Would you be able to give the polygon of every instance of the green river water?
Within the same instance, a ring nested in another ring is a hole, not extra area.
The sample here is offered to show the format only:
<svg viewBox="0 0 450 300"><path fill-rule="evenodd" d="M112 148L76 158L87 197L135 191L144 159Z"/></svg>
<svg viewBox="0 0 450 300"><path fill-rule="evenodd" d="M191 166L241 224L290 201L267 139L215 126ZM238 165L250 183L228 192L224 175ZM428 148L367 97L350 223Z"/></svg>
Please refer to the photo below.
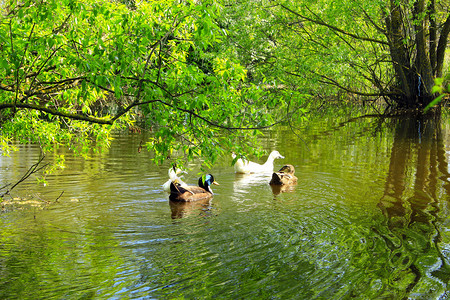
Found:
<svg viewBox="0 0 450 300"><path fill-rule="evenodd" d="M311 119L294 130L284 126L267 132L262 142L267 151L277 150L286 157L275 161L276 170L286 163L294 164L299 181L294 189L275 195L268 184L270 176L246 176L234 174L231 157L225 157L210 170L221 186L214 186L215 195L211 201L185 204L170 203L161 186L166 180L169 163L157 167L151 160L151 153L137 151L143 134L118 133L109 150L86 159L75 157L65 149L66 168L48 177L46 186L36 184L35 179L29 179L13 190L12 197L31 200L29 205L5 206L0 214L0 299L344 299L446 299L450 297L449 141L450 130L448 117L424 120L368 117L347 121L349 117L324 116ZM0 156L0 186L17 181L39 157L39 147L32 145L22 146L9 157ZM184 181L195 185L200 169L194 161Z"/></svg>

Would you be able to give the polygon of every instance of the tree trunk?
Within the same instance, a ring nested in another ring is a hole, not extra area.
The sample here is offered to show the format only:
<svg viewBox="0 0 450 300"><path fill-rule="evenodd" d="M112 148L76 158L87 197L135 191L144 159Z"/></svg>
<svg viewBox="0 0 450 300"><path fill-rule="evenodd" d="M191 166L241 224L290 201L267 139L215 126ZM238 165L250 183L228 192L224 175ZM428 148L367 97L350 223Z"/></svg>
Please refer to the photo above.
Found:
<svg viewBox="0 0 450 300"><path fill-rule="evenodd" d="M436 24L435 15L435 1L433 0L428 3L428 7L425 6L425 0L417 0L413 8L410 12L412 18L410 19L398 1L390 0L390 14L385 18L387 35L389 42L389 48L396 79L396 84L393 89L396 93L392 98L398 106L408 108L424 107L436 97L432 92L435 77L441 77L447 41L450 30L450 13L440 32ZM438 42L438 32L440 37Z"/></svg>
<svg viewBox="0 0 450 300"><path fill-rule="evenodd" d="M445 54L448 38L450 31L450 12L445 22L441 31L439 41L436 52L437 52L436 57L437 62L436 71L435 75L438 77L442 77L443 66Z"/></svg>
<svg viewBox="0 0 450 300"><path fill-rule="evenodd" d="M387 36L389 40L389 48L393 64L399 87L398 86L399 91L402 91L403 96L397 97L393 100L401 106L406 106L408 103L408 99L412 98L409 75L411 69L409 53L407 50L406 46L403 42L404 38L402 20L402 11L399 5L394 3L397 1L391 0L391 13L386 19Z"/></svg>
<svg viewBox="0 0 450 300"><path fill-rule="evenodd" d="M415 77L417 78L417 90L416 95L417 101L416 105L426 105L433 100L432 89L434 84L434 80L430 61L429 54L426 48L427 40L425 36L426 32L425 25L424 26L425 20L422 16L425 12L425 5L424 0L418 0L415 4L414 14L415 18L414 23L416 48L417 50L416 59L414 64L414 68L416 71Z"/></svg>
<svg viewBox="0 0 450 300"><path fill-rule="evenodd" d="M429 41L430 61L431 65L434 75L436 72L436 58L437 36L437 26L435 16L436 11L435 8L435 0L431 0L428 9L428 19L430 24L429 35Z"/></svg>

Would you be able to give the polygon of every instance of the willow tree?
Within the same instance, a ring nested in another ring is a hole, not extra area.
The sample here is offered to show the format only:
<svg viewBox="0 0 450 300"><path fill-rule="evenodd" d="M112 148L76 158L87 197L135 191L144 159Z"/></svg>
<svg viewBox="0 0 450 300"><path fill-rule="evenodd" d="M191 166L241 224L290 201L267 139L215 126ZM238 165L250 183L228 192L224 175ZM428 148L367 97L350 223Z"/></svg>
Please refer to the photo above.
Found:
<svg viewBox="0 0 450 300"><path fill-rule="evenodd" d="M382 98L387 102L398 107L422 107L428 104L435 96L433 92L434 78L444 76L445 53L450 29L450 2L446 0L420 0L330 1L315 0L291 1L250 1L241 2L227 1L226 10L226 21L220 23L226 28L232 27L236 33L231 40L238 46L247 45L237 49L238 56L242 57L249 69L255 70L255 74L263 73L278 81L284 86L288 85L295 89L301 89L317 95L326 89L334 88L327 93L336 93L336 89L343 90L346 96L353 95L375 99ZM250 14L239 20L243 5ZM245 37L250 37L247 42L239 36L243 30Z"/></svg>
<svg viewBox="0 0 450 300"><path fill-rule="evenodd" d="M155 160L160 162L169 157L201 156L211 163L222 153L230 149L241 152L240 146L251 152L253 131L274 125L276 115L266 113L270 111L289 114L284 104L275 99L267 105L267 96L259 89L246 83L246 71L238 62L215 50L227 33L213 22L217 15L219 6L213 1L141 1L137 3L126 1L127 6L119 1L64 0L12 1L1 1L0 33L0 140L4 153L11 138L25 142L38 142L47 150L59 145L81 145L80 151L89 151L94 143L109 142L111 131L125 125L132 125L136 120L144 119L152 126L153 134L146 146L155 154Z"/></svg>

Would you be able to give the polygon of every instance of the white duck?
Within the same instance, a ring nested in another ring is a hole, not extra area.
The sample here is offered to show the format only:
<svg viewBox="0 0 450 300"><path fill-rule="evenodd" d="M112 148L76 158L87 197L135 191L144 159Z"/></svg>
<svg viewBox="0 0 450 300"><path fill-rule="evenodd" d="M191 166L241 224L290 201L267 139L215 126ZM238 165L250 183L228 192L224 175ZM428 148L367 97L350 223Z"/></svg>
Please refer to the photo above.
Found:
<svg viewBox="0 0 450 300"><path fill-rule="evenodd" d="M170 168L168 172L169 178L169 180L163 184L163 190L168 193L170 193L170 186L171 182L175 182L175 181L180 184L180 186L184 187L188 185L182 181L179 175L187 172L184 171L174 166L175 167Z"/></svg>
<svg viewBox="0 0 450 300"><path fill-rule="evenodd" d="M248 174L249 173L273 173L273 167L274 169L273 163L275 159L280 158L284 158L278 151L274 150L270 154L266 162L262 165L257 163L245 160L243 160L240 158L237 160L234 166L235 172L238 173ZM232 155L233 159L237 156L233 153Z"/></svg>

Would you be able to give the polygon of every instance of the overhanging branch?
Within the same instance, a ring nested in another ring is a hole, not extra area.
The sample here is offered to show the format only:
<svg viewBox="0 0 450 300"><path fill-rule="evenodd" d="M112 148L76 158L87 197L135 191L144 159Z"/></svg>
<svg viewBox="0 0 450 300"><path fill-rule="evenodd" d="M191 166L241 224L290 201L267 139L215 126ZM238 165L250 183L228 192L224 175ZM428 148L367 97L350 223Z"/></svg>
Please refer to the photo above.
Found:
<svg viewBox="0 0 450 300"><path fill-rule="evenodd" d="M67 118L75 120L87 121L87 122L100 124L111 125L113 124L113 120L104 118L98 118L75 113L66 112L60 111L56 109L28 103L2 103L0 106L0 111L4 109L13 108L20 108L40 111L48 113L53 115Z"/></svg>
<svg viewBox="0 0 450 300"><path fill-rule="evenodd" d="M326 27L332 30L340 33L355 39L365 41L373 42L384 45L389 45L389 43L385 41L367 37L360 36L356 34L348 32L335 26L329 24L323 21L318 19L314 19L303 15L297 12L282 4L280 4L280 7L299 17L303 19L311 22L318 25Z"/></svg>
<svg viewBox="0 0 450 300"><path fill-rule="evenodd" d="M236 127L224 126L208 119L195 112L192 110L185 109L159 99L148 101L133 103L128 106L113 117L98 118L75 113L66 112L60 111L56 109L28 103L6 103L0 104L0 110L11 108L18 108L35 110L45 112L57 116L74 120L85 121L91 123L107 125L111 125L118 119L127 113L134 107L157 102L171 108L188 114L207 123L211 126L227 130L258 130L270 128L286 120L294 112L287 112L284 118L271 124L265 126L245 127Z"/></svg>
<svg viewBox="0 0 450 300"><path fill-rule="evenodd" d="M200 119L201 120L214 127L215 127L228 130L258 130L270 128L285 121L285 119L291 115L292 115L292 111L291 113L288 112L284 118L269 125L264 126L250 127L234 127L224 126L207 119L198 114L191 110L188 110L183 108L177 107L169 103L165 102L161 100L156 100L156 102L158 102L164 105L172 108L189 114L196 118Z"/></svg>
<svg viewBox="0 0 450 300"><path fill-rule="evenodd" d="M393 93L386 93L382 92L370 93L361 92L356 90L351 89L342 85L335 80L326 76L322 75L318 75L323 79L319 82L339 87L338 88L352 94L367 97L372 97L391 96L395 94Z"/></svg>

